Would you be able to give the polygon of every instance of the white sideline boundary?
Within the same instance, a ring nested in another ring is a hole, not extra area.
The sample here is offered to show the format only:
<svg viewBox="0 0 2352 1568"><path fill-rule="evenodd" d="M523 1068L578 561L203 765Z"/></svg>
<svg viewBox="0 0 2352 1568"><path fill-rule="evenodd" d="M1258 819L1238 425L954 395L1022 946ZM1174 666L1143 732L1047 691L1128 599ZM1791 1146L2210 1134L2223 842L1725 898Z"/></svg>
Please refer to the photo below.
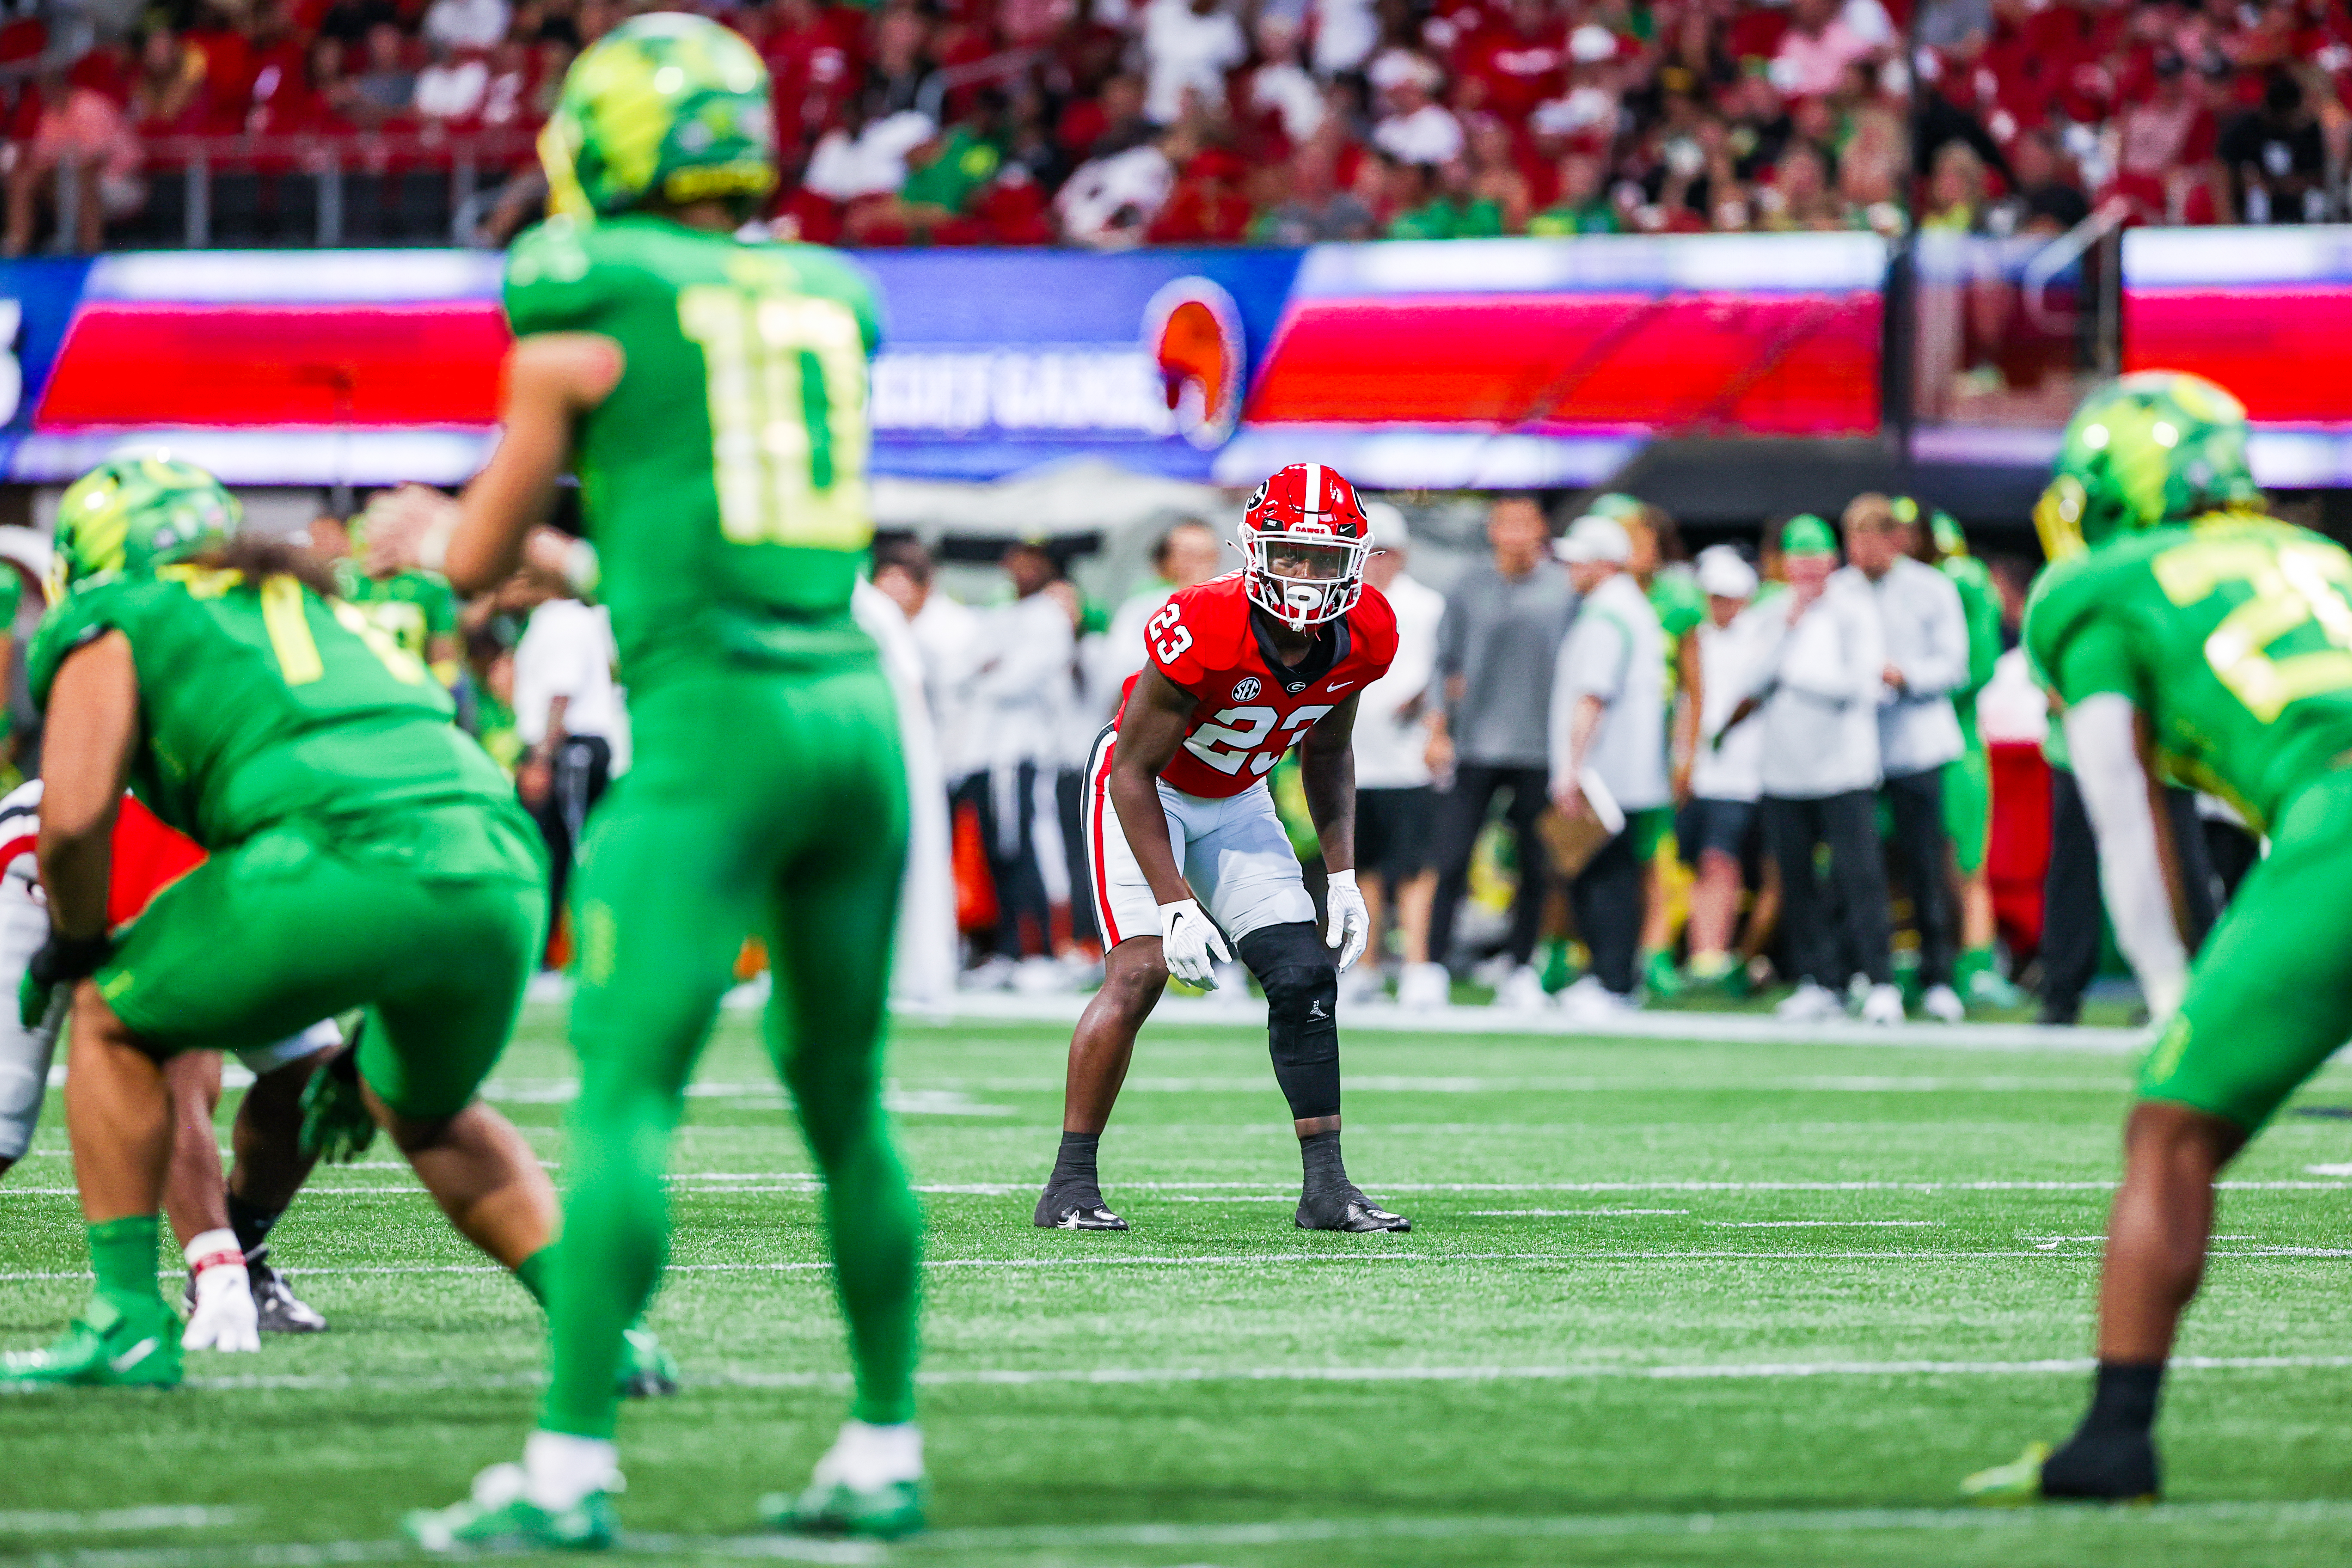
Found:
<svg viewBox="0 0 2352 1568"><path fill-rule="evenodd" d="M1341 1003L1339 1017L1344 1029L1368 1032L1549 1037L1565 1039L1615 1038L1736 1044L1803 1044L2131 1055L2146 1048L2146 1029L2003 1024L1909 1023L1886 1027L1849 1021L1798 1025L1764 1015L1666 1010L1632 1013L1601 1026L1571 1026L1560 1015L1464 1005L1410 1011L1390 1003ZM1074 1025L1090 997L1086 994L1032 996L991 993L961 993L936 1008L894 1005L894 1018L908 1025L1028 1023ZM1263 1002L1171 995L1164 996L1153 1013L1152 1026L1265 1026ZM730 1007L752 1007L764 1003L738 990L728 998Z"/></svg>
<svg viewBox="0 0 2352 1568"><path fill-rule="evenodd" d="M1423 1516L981 1528L938 1531L886 1548L867 1543L803 1541L773 1534L722 1536L625 1535L620 1555L684 1555L853 1564L1077 1549L1228 1547L1498 1538L1573 1540L1995 1531L2069 1533L2084 1529L2153 1533L2214 1524L2339 1526L2352 1519L2352 1503L2336 1499L2167 1504L2128 1509L1993 1509L1986 1508L1728 1509L1706 1512L1645 1512L1500 1516ZM0 1555L0 1568L318 1568L415 1558L415 1550L404 1541L382 1540L191 1547L53 1551Z"/></svg>

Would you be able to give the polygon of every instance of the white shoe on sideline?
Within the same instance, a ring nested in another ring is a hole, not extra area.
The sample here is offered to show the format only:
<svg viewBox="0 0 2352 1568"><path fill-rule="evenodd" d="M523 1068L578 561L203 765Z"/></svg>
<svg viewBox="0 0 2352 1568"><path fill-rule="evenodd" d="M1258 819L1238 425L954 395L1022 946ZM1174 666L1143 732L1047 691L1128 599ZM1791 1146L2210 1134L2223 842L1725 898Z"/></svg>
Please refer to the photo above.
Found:
<svg viewBox="0 0 2352 1568"><path fill-rule="evenodd" d="M1236 961L1213 963L1214 995L1225 1000L1247 1001L1251 999L1250 973L1246 966Z"/></svg>
<svg viewBox="0 0 2352 1568"><path fill-rule="evenodd" d="M1781 1021L1799 1023L1820 1023L1844 1016L1844 1008L1834 993L1809 979L1775 1006L1775 1016Z"/></svg>
<svg viewBox="0 0 2352 1568"><path fill-rule="evenodd" d="M1922 1001L1923 1011L1929 1017L1947 1024L1958 1024L1965 1021L1967 1008L1957 993L1950 985L1937 985L1927 989Z"/></svg>
<svg viewBox="0 0 2352 1568"><path fill-rule="evenodd" d="M1416 1010L1429 1010L1447 1005L1451 997L1452 978L1444 965L1433 962L1406 964L1400 975L1397 987L1397 1002L1401 1007Z"/></svg>
<svg viewBox="0 0 2352 1568"><path fill-rule="evenodd" d="M1498 1007L1520 1011L1539 1011L1550 1005L1550 997L1542 985L1541 973L1531 965L1520 965L1512 971L1496 990L1493 1005Z"/></svg>
<svg viewBox="0 0 2352 1568"><path fill-rule="evenodd" d="M1899 1025L1906 1021L1906 1013L1899 987L1890 983L1874 985L1865 995L1859 1011L1860 1021L1870 1025L1885 1026Z"/></svg>
<svg viewBox="0 0 2352 1568"><path fill-rule="evenodd" d="M997 954L963 972L957 982L960 989L977 992L993 992L1004 990L1012 984L1015 971L1013 961Z"/></svg>
<svg viewBox="0 0 2352 1568"><path fill-rule="evenodd" d="M1369 963L1360 963L1338 977L1338 998L1344 1006L1381 1000L1384 990L1383 977L1379 969Z"/></svg>
<svg viewBox="0 0 2352 1568"><path fill-rule="evenodd" d="M1639 1009L1630 997L1612 992L1595 975L1586 975L1563 991L1557 999L1557 1005L1568 1020L1576 1024L1598 1026L1609 1024L1633 1015Z"/></svg>
<svg viewBox="0 0 2352 1568"><path fill-rule="evenodd" d="M1073 988L1072 977L1060 962L1049 956L1036 955L1023 959L1014 966L1011 978L1011 989L1020 995L1041 995L1066 993Z"/></svg>

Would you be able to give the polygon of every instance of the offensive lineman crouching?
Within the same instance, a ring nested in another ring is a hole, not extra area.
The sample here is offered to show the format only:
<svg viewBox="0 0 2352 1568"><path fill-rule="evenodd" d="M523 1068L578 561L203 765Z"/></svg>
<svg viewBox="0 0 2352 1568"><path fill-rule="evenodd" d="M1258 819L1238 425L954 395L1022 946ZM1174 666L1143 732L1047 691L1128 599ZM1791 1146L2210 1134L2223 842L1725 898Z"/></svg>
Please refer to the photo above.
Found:
<svg viewBox="0 0 2352 1568"><path fill-rule="evenodd" d="M1253 496L1241 528L1245 567L1176 594L1145 626L1149 663L1129 681L1116 726L1097 742L1088 773L1086 815L1087 867L1108 952L1105 984L1083 1014L1070 1047L1062 1148L1034 1218L1041 1228L1128 1229L1101 1194L1095 1156L1138 1037L1171 973L1197 984L1210 983L1212 960L1240 956L1265 990L1273 1069L1292 1112L1305 1169L1297 1226L1360 1232L1409 1230L1409 1221L1375 1205L1348 1180L1339 1151L1340 1089L1335 1011L1338 976L1362 953L1370 924L1353 870L1355 787L1350 738L1359 692L1388 669L1398 646L1393 613L1381 595L1360 582L1370 528L1350 484L1321 464L1293 464L1272 477ZM1311 900L1264 781L1285 752L1303 742L1302 781L1328 873L1328 940L1318 940Z"/></svg>

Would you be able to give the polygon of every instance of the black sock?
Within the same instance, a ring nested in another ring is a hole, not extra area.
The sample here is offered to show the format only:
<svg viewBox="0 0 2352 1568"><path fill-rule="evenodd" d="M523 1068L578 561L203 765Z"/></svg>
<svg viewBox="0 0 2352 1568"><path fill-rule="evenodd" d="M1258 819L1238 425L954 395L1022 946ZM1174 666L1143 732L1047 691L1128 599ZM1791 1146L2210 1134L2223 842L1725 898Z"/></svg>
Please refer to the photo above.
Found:
<svg viewBox="0 0 2352 1568"><path fill-rule="evenodd" d="M261 1247L271 1228L283 1214L283 1209L266 1209L251 1204L238 1196L232 1191L227 1196L226 1205L230 1224L241 1249L249 1257Z"/></svg>
<svg viewBox="0 0 2352 1568"><path fill-rule="evenodd" d="M1299 1141L1306 1187L1310 1191L1348 1184L1348 1178L1342 1160L1339 1132L1336 1130L1307 1135Z"/></svg>
<svg viewBox="0 0 2352 1568"><path fill-rule="evenodd" d="M2132 1363L2101 1361L2096 1370L2092 1404L2081 1427L2082 1436L2091 1436L2146 1435L2152 1431L2166 1363Z"/></svg>
<svg viewBox="0 0 2352 1568"><path fill-rule="evenodd" d="M1055 1165L1049 1185L1055 1188L1078 1184L1099 1188L1096 1158L1101 1135L1066 1131L1062 1135Z"/></svg>

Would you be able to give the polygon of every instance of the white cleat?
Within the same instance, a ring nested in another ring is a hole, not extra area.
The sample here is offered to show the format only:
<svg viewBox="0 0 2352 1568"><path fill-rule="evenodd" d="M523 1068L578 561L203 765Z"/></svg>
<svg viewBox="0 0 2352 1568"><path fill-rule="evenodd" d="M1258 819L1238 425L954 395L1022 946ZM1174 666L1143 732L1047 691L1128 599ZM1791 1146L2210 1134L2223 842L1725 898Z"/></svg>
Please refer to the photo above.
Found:
<svg viewBox="0 0 2352 1568"><path fill-rule="evenodd" d="M1560 994L1556 1004L1570 1023L1589 1026L1605 1026L1631 1016L1639 1010L1632 998L1609 991L1597 976L1586 975Z"/></svg>
<svg viewBox="0 0 2352 1568"><path fill-rule="evenodd" d="M1958 1024L1965 1021L1967 1008L1957 993L1950 985L1937 985L1927 989L1922 1000L1923 1012L1931 1018L1948 1024Z"/></svg>
<svg viewBox="0 0 2352 1568"><path fill-rule="evenodd" d="M1530 965L1520 965L1512 971L1496 989L1493 1005L1496 1007L1517 1011L1539 1011L1549 1007L1551 1000L1542 984L1540 973Z"/></svg>
<svg viewBox="0 0 2352 1568"><path fill-rule="evenodd" d="M1451 976L1444 965L1432 962L1406 964L1399 977L1396 1001L1401 1007L1412 1010L1431 1010L1447 1005L1451 997Z"/></svg>
<svg viewBox="0 0 2352 1568"><path fill-rule="evenodd" d="M1906 1021L1900 988L1891 983L1874 985L1864 996L1858 1015L1861 1022L1881 1026L1897 1026Z"/></svg>
<svg viewBox="0 0 2352 1568"><path fill-rule="evenodd" d="M1775 1016L1781 1021L1796 1023L1820 1023L1843 1017L1845 1010L1834 993L1809 979L1775 1006Z"/></svg>

